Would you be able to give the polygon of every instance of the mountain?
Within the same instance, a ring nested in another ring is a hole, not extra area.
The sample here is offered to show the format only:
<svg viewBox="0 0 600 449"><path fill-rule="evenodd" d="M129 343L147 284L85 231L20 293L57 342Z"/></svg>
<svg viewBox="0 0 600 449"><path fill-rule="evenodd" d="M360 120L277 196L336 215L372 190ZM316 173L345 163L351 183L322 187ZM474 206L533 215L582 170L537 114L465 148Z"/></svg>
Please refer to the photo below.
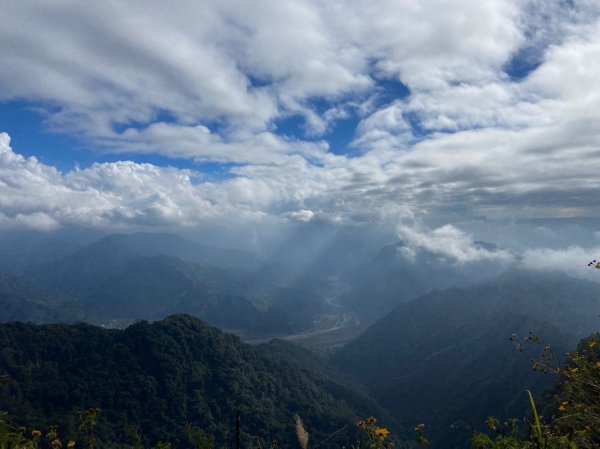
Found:
<svg viewBox="0 0 600 449"><path fill-rule="evenodd" d="M162 255L176 257L185 261L201 265L248 270L256 269L261 263L256 257L245 251L223 248L201 244L174 234L162 233L147 233L139 232L131 234L115 234L105 237L102 244L107 244L122 248L133 254L141 256L155 256Z"/></svg>
<svg viewBox="0 0 600 449"><path fill-rule="evenodd" d="M18 276L38 266L52 263L88 245L102 237L104 233L87 229L69 227L61 229L43 232L27 230L11 230L3 229L0 233L0 274Z"/></svg>
<svg viewBox="0 0 600 449"><path fill-rule="evenodd" d="M264 336L283 335L310 329L317 315L327 312L328 306L320 296L299 284L289 285L279 282L269 282L263 270L251 272L239 268L219 266L215 261L225 264L226 260L213 257L215 253L227 255L227 260L237 259L241 264L245 259L236 252L220 252L213 249L203 254L204 247L169 234L133 234L129 235L111 235L93 243L51 264L36 267L25 277L29 282L72 298L85 313L85 320L94 323L129 322L140 319L157 320L172 314L183 313L195 315L213 325L247 334ZM216 264L201 265L197 262L208 260Z"/></svg>
<svg viewBox="0 0 600 449"><path fill-rule="evenodd" d="M141 257L170 256L190 263L226 269L239 269L253 265L255 261L251 255L241 251L222 249L199 244L172 234L133 233L135 234L112 234L95 241L47 264L40 264L29 271L30 277L58 285L63 285L66 278L78 278L85 286L89 284L89 277L110 275L118 272L134 260Z"/></svg>
<svg viewBox="0 0 600 449"><path fill-rule="evenodd" d="M178 237L165 235L153 248L140 246L149 236L145 234L134 234L133 236L111 235L91 244L51 264L40 266L28 274L27 279L32 283L75 299L78 306L85 311L85 320L93 322L103 322L110 320L160 319L176 312L184 312L196 314L218 325L231 328L244 327L245 323L261 323L260 312L245 298L240 297L241 283L246 274L233 269L196 265L175 257L163 255L148 255L165 248L166 242L182 242Z"/></svg>
<svg viewBox="0 0 600 449"><path fill-rule="evenodd" d="M447 448L465 446L469 439L466 428L480 425L488 415L502 418L526 416L528 405L525 389L530 388L539 394L553 379L532 371L531 360L542 352L542 347L534 344L525 344L521 353L508 340L514 332L521 340L530 335L539 336L559 354L575 347L579 339L598 329L600 308L600 284L570 278L557 273L514 272L477 286L434 291L408 303L398 305L393 311L370 327L366 332L339 351L332 360L335 366L365 383L372 395L404 425L409 426L421 422L427 423L432 444Z"/></svg>
<svg viewBox="0 0 600 449"><path fill-rule="evenodd" d="M0 275L0 322L17 321L45 323L81 320L85 315L83 311L72 299L48 290L43 289L18 277Z"/></svg>
<svg viewBox="0 0 600 449"><path fill-rule="evenodd" d="M382 246L375 257L344 274L345 281L352 287L350 291L339 298L339 303L352 310L360 316L363 324L370 324L383 317L398 304L411 301L424 294L436 289L442 289L452 287L463 287L479 283L496 277L504 270L503 266L492 261L481 261L462 264L447 260L424 249L413 250L402 241ZM493 252L500 250L493 243L477 241L472 244L476 248L484 251Z"/></svg>
<svg viewBox="0 0 600 449"><path fill-rule="evenodd" d="M277 441L282 448L296 445L293 416L297 413L302 417L314 444L325 439L328 434L344 426L349 429L330 442L336 445L351 443L356 436L355 420L371 413L382 417L383 413L366 394L323 365L315 356L288 343L276 341L260 346L249 346L238 339L189 316L178 315L155 323L140 322L122 330L107 330L85 324L65 325L37 325L14 323L0 325L0 372L9 376L8 384L0 392L0 402L5 410L32 426L59 424L62 432L73 433L77 424L73 419L77 411L99 406L102 410L97 434L101 447L114 447L114 442L128 443L130 427L139 429L146 442L171 441L176 448L188 446L182 424L189 421L216 436L219 442L232 437L233 418L237 409L241 410L244 447L250 446L252 434L266 441Z"/></svg>

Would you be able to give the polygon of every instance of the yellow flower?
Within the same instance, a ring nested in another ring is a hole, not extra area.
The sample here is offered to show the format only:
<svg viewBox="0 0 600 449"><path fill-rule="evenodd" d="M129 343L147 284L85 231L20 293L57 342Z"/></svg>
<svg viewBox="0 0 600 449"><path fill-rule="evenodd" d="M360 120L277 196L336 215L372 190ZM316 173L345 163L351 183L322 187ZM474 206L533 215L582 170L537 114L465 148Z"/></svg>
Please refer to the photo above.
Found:
<svg viewBox="0 0 600 449"><path fill-rule="evenodd" d="M368 424L374 424L376 423L376 419L372 416L367 419Z"/></svg>
<svg viewBox="0 0 600 449"><path fill-rule="evenodd" d="M598 343L594 340L592 340L589 344L589 348L591 349L595 347L597 344Z"/></svg>
<svg viewBox="0 0 600 449"><path fill-rule="evenodd" d="M75 441L71 440L69 440L67 444L67 448L74 448L75 446Z"/></svg>
<svg viewBox="0 0 600 449"><path fill-rule="evenodd" d="M424 430L425 426L425 424L421 423L422 424L418 424L414 429L415 432L422 432Z"/></svg>
<svg viewBox="0 0 600 449"><path fill-rule="evenodd" d="M558 409L559 411L564 412L566 410L566 406L570 403L568 401L564 401L563 403L562 401Z"/></svg>
<svg viewBox="0 0 600 449"><path fill-rule="evenodd" d="M386 428L381 428L377 427L374 432L376 437L382 440L386 439L389 435L390 433L388 429Z"/></svg>
<svg viewBox="0 0 600 449"><path fill-rule="evenodd" d="M600 361L595 363L595 368L599 368L600 370Z"/></svg>
<svg viewBox="0 0 600 449"><path fill-rule="evenodd" d="M51 445L55 448L61 448L62 446L62 444L60 440L58 439L54 439L51 443Z"/></svg>
<svg viewBox="0 0 600 449"><path fill-rule="evenodd" d="M362 428L364 428L366 425L365 421L363 420L357 422L357 427Z"/></svg>
<svg viewBox="0 0 600 449"><path fill-rule="evenodd" d="M41 431L37 430L32 430L32 433L31 434L33 438L39 438L41 435Z"/></svg>

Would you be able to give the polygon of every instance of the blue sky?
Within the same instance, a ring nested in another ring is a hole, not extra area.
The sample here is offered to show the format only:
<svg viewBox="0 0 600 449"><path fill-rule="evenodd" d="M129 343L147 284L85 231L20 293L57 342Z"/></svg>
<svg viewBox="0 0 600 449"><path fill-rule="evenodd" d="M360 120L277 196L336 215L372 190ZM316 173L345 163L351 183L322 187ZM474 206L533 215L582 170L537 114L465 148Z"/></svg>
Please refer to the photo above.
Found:
<svg viewBox="0 0 600 449"><path fill-rule="evenodd" d="M435 240L439 235L465 242L454 233L481 221L600 216L600 154L600 5L594 0L559 2L547 0L434 0L430 2L349 0L343 1L182 1L177 9L160 4L113 0L95 4L64 0L47 5L8 0L1 4L0 53L4 70L0 71L0 222L2 228L54 229L72 225L109 229L189 229L238 225L248 229L296 223L395 227L403 238Z"/></svg>

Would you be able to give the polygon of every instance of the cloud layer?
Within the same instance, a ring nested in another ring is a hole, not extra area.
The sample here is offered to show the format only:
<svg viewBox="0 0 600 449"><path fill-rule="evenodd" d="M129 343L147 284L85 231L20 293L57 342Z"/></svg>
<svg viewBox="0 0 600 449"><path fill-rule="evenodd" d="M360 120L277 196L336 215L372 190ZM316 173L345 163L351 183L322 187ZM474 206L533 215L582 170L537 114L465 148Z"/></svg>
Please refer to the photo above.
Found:
<svg viewBox="0 0 600 449"><path fill-rule="evenodd" d="M0 7L0 56L0 102L24 101L40 110L49 130L76 136L95 150L119 154L158 155L198 162L232 163L227 180L207 181L200 166L185 170L127 161L94 165L65 173L13 151L7 133L0 138L0 225L49 228L68 223L102 226L192 226L231 219L348 223L379 223L390 218L389 210L402 210L401 217L445 217L446 223L466 218L600 216L600 8L594 0L568 2L540 1L362 1L181 1L175 7L160 3L108 1L92 4L63 0L47 4L5 0ZM351 145L336 147L340 123L354 124L344 137ZM301 119L300 130L286 127L292 119ZM444 233L438 230L428 236L434 241Z"/></svg>

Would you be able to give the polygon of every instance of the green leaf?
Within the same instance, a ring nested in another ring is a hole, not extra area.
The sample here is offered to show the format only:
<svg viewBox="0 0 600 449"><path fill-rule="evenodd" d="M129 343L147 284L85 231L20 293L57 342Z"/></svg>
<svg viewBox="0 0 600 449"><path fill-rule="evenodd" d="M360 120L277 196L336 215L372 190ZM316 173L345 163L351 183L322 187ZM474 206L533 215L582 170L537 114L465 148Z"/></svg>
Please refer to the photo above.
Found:
<svg viewBox="0 0 600 449"><path fill-rule="evenodd" d="M534 416L534 423L532 427L534 431L534 435L535 435L538 441L539 446L542 447L543 439L541 424L534 399L532 394L530 390L527 390L532 408Z"/></svg>

